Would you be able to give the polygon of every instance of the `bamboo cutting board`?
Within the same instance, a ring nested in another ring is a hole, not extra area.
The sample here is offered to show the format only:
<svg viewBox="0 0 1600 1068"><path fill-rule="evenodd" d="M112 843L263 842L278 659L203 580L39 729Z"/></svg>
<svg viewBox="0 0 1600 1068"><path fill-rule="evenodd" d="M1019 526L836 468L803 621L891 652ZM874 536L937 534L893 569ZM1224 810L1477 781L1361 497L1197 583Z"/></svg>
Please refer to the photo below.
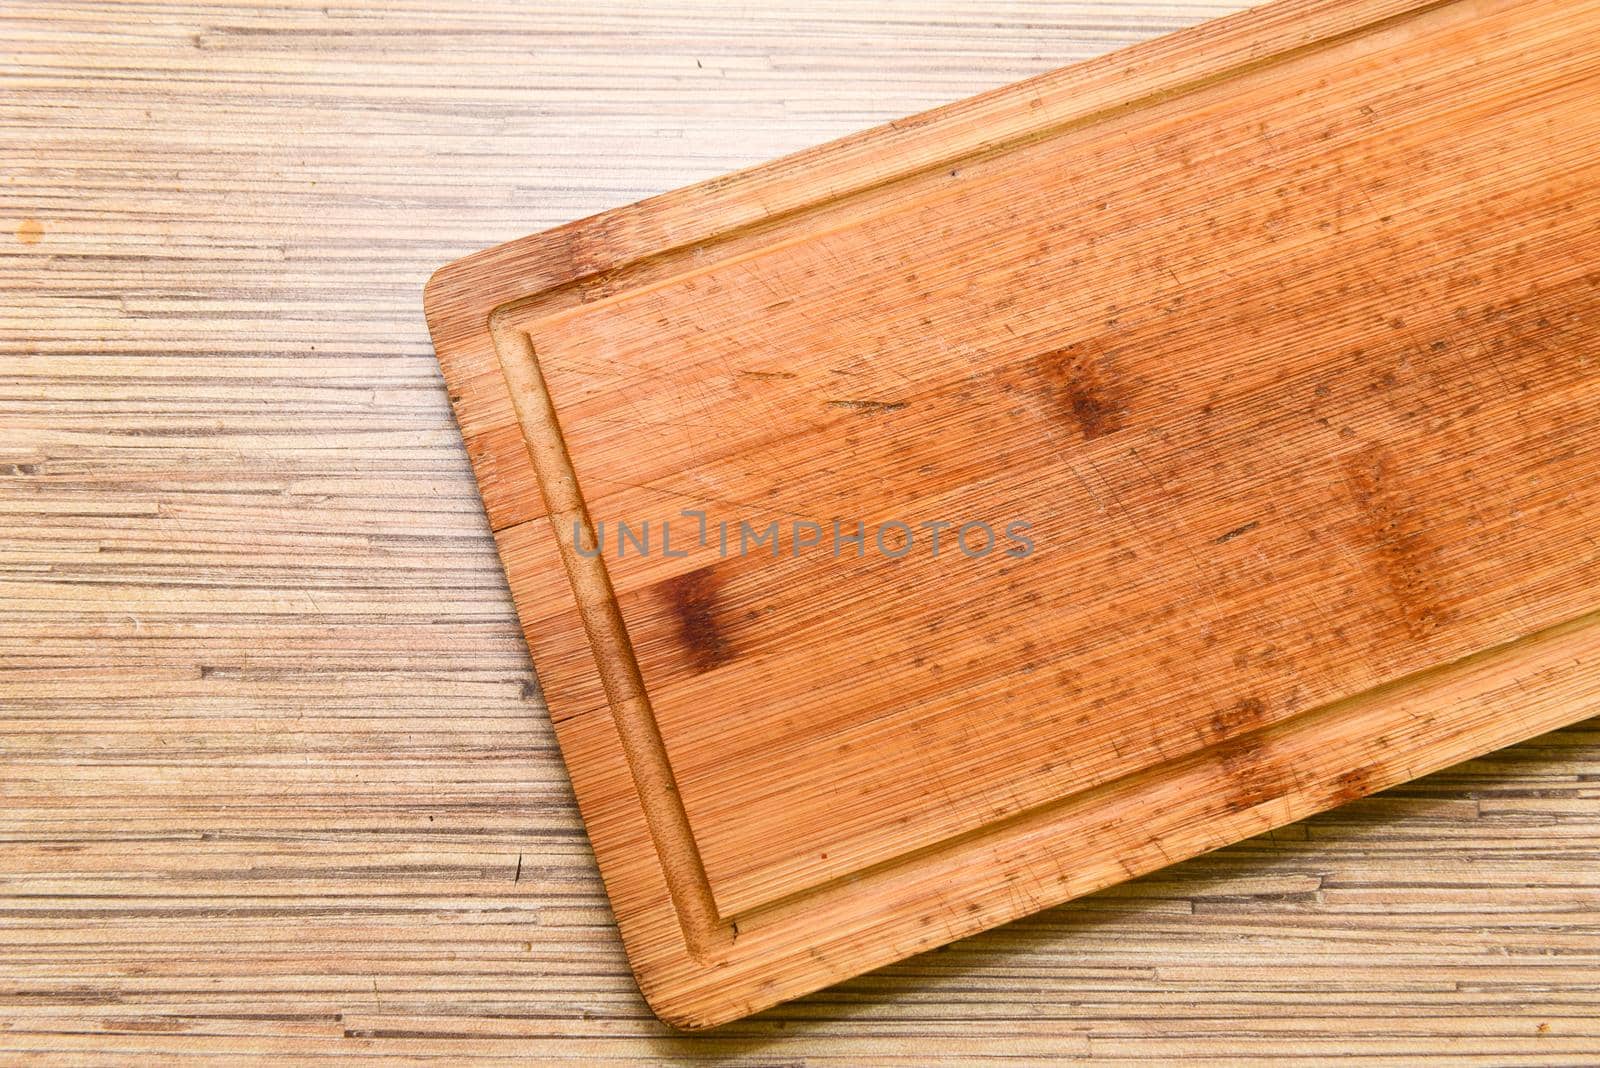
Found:
<svg viewBox="0 0 1600 1068"><path fill-rule="evenodd" d="M674 1025L707 1026L1592 714L1600 687L1600 226L1600 2L1285 0L782 160L494 248L445 267L428 283L426 312L542 685L634 970L652 1007Z"/></svg>

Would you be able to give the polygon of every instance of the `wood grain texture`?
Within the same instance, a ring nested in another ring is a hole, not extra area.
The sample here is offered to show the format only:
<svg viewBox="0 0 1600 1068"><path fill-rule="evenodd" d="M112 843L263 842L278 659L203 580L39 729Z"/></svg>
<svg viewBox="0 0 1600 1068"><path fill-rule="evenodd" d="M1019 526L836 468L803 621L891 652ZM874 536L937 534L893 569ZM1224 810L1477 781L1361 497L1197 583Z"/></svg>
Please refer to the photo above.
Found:
<svg viewBox="0 0 1600 1068"><path fill-rule="evenodd" d="M648 1016L616 941L415 302L422 277L452 256L994 86L1214 14L1216 6L851 5L710 11L628 6L575 14L508 3L374 10L345 5L6 5L4 9L3 370L0 376L1 583L0 1056L85 1064L178 1056L306 1058L342 1050L392 1058L873 1063L1054 1057L1366 1058L1573 1062L1600 1050L1595 788L1600 742L1592 724L1571 728L928 954L701 1037L676 1037Z"/></svg>
<svg viewBox="0 0 1600 1068"><path fill-rule="evenodd" d="M1600 59L1577 43L1600 31L1600 6L1578 1L1426 2L1292 0L1220 20L752 169L496 247L440 269L424 296L432 334L619 927L646 999L666 1021L707 1027L1583 717L1600 689L1596 475L1600 293L1594 220L1600 217Z"/></svg>

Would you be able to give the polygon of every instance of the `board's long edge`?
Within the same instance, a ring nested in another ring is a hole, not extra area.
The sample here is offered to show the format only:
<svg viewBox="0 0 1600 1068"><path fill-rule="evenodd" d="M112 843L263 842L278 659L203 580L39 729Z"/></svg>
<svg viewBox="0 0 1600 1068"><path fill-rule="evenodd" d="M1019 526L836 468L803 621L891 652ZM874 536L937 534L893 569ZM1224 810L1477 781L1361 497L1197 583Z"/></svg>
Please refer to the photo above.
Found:
<svg viewBox="0 0 1600 1068"><path fill-rule="evenodd" d="M1019 905L1007 885L990 894L990 904L957 916L941 936L904 944L876 943L853 959L853 966L774 995L768 988L740 1009L706 1013L703 989L686 1017L674 999L651 1004L667 1021L692 1029L717 1025L852 976L1281 827L1419 777L1582 720L1600 712L1600 611L1330 703L1186 756L977 830L962 840L933 847L920 857L927 869L957 872L993 853L983 839L998 831L1010 845L1049 866L1060 862L1075 834L1114 834L1130 809L1149 813L1139 824L1141 835L1113 858L1097 856L1091 868L1063 871L1045 884L1053 890ZM1374 759L1335 762L1339 771L1323 778L1304 779L1282 794L1261 787L1259 764L1293 771L1293 760L1276 755L1303 749L1325 754L1342 746L1354 753L1372 746ZM837 896L879 892L920 875L904 866L888 864L831 888ZM1214 786L1218 769L1252 768L1229 794L1188 787ZM775 905L769 922L785 918L785 906Z"/></svg>
<svg viewBox="0 0 1600 1068"><path fill-rule="evenodd" d="M486 336L489 315L504 305L719 237L979 153L1041 135L1065 124L1150 103L1303 49L1319 47L1458 0L1280 0L1134 45L778 159L498 245L444 265L426 283L422 300L436 350L443 363L462 342Z"/></svg>
<svg viewBox="0 0 1600 1068"><path fill-rule="evenodd" d="M790 181L796 171L831 171L837 182L822 199L848 195L850 177L876 182L894 179L873 157L891 152L912 166L926 166L930 150L936 166L954 138L959 152L981 151L994 141L960 124L980 120L1009 125L1001 137L1026 137L1028 126L1003 106L1032 98L1035 111L1052 88L1104 93L1122 79L1124 105L1159 97L1161 80L1174 72L1148 69L1169 52L1202 54L1181 72L1187 79L1226 76L1244 54L1253 61L1359 32L1373 24L1440 5L1394 0L1341 4L1324 0L1287 0L1195 28L788 158L503 245L449 265L430 279L423 303L463 433L478 423L486 397L468 393L468 382L495 367L488 326L495 309L621 266L816 203L803 189L784 189L786 197L763 199L763 192ZM630 958L651 1006L668 1022L685 1028L715 1025L841 979L1223 844L1218 841L1176 855L1158 850L1149 862L1127 866L1121 875L1043 900L981 912L930 937L900 941L884 940L837 965L792 967L778 982L730 981L720 996L710 972L672 967L643 957L645 938L627 938ZM1374 775L1330 795L1299 791L1274 800L1279 815L1258 830L1287 823L1324 808L1581 718L1586 707L1569 702L1460 744L1431 749L1386 776ZM590 830L603 873L621 865L591 819ZM1060 106L1036 118L1044 129L1064 121ZM618 898L637 892L607 876L608 891ZM584 770L571 769L580 798L589 793ZM491 475L481 455L473 456L480 485ZM1231 33L1234 47L1210 49L1208 43ZM767 961L775 973L798 954ZM1594 627L1590 620L1579 627L1586 636Z"/></svg>

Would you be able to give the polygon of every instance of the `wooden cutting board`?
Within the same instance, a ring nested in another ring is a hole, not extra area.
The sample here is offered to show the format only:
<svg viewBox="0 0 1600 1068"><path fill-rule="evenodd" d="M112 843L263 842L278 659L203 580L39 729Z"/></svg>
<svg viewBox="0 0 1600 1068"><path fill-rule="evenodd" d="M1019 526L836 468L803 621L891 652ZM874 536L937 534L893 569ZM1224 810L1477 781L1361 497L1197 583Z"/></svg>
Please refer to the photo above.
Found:
<svg viewBox="0 0 1600 1068"><path fill-rule="evenodd" d="M628 952L646 998L669 1023L705 1027L1594 713L1600 670L1600 4L1581 0L1285 0L759 167L491 249L443 268L427 286L426 312L526 634Z"/></svg>

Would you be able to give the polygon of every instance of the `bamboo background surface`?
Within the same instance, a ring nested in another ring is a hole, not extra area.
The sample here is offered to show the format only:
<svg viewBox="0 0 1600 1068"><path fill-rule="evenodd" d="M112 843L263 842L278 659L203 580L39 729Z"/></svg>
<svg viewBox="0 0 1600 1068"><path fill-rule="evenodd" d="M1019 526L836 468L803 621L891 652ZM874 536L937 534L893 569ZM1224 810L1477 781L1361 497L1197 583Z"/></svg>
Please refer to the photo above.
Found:
<svg viewBox="0 0 1600 1068"><path fill-rule="evenodd" d="M491 1L432 5L8 3L0 14L0 675L0 1060L125 1063L130 1057L379 1055L398 1058L833 1064L1092 1056L1108 1060L1381 1057L1573 1062L1600 1055L1600 723L1591 721L696 1037L677 1036L654 1020L633 987L575 810L421 318L420 285L434 267L463 253L920 110L1234 9L1226 4L599 4L582 9Z"/></svg>

